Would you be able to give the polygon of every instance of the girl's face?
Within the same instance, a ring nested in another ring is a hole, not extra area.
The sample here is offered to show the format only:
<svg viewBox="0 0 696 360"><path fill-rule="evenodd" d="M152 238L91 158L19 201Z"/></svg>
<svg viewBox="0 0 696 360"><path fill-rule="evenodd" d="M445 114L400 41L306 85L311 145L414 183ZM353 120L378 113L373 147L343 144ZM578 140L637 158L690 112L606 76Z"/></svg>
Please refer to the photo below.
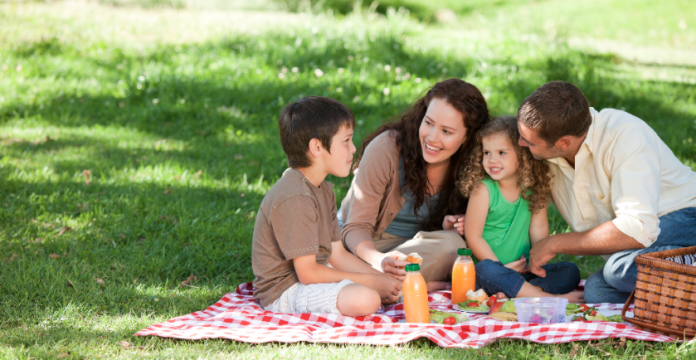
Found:
<svg viewBox="0 0 696 360"><path fill-rule="evenodd" d="M467 130L464 124L463 114L458 111L451 105L444 100L437 98L433 98L430 103L419 129L419 136L422 149L422 154L424 159L428 164L433 165L449 162L452 155L461 147L465 140Z"/></svg>
<svg viewBox="0 0 696 360"><path fill-rule="evenodd" d="M498 181L510 179L517 177L518 161L518 156L509 138L503 133L495 133L482 138L483 154L482 164L486 172L493 179Z"/></svg>

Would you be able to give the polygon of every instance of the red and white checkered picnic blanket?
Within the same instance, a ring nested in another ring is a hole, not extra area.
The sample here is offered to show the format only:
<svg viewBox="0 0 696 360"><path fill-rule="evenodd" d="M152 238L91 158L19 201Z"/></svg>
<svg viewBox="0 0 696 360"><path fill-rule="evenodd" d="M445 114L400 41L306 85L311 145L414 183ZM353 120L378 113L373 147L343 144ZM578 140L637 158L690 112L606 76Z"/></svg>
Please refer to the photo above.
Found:
<svg viewBox="0 0 696 360"><path fill-rule="evenodd" d="M498 338L524 339L540 343L561 343L574 341L624 337L629 339L665 342L675 340L669 337L639 330L628 324L608 322L576 322L547 325L500 321L483 315L469 315L470 321L451 326L436 324L411 324L403 322L404 316L403 303L383 308L376 314L357 318L328 314L286 314L267 311L260 307L253 297L253 288L251 283L240 284L235 292L226 294L217 302L205 310L178 317L162 323L153 325L138 332L136 336L155 336L184 339L226 338L249 343L282 342L291 343L301 341L324 343L340 343L386 345L401 344L424 336L444 348L479 348ZM443 311L452 311L450 291L429 293L429 303L431 308ZM620 311L624 304L594 304L600 311Z"/></svg>

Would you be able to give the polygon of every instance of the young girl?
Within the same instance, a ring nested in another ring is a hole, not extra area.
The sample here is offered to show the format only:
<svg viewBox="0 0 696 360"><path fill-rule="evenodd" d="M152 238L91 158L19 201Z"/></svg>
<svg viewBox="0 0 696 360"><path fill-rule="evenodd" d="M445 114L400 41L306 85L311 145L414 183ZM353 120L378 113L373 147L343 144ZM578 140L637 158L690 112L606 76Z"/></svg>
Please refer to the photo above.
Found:
<svg viewBox="0 0 696 360"><path fill-rule="evenodd" d="M480 145L471 155L471 160L463 172L458 185L463 195L469 199L463 231L467 242L477 262L476 267L476 282L488 294L502 293L509 297L539 297L558 296L567 298L571 302L583 302L583 292L571 292L580 282L580 273L577 265L567 262L543 265L547 274L544 279L529 272L527 265L530 247L540 240L549 236L547 208L550 198L550 177L548 167L544 161L534 159L528 149L518 146L519 136L516 117L506 116L493 119L482 128L476 136ZM462 226L455 226L461 233Z"/></svg>

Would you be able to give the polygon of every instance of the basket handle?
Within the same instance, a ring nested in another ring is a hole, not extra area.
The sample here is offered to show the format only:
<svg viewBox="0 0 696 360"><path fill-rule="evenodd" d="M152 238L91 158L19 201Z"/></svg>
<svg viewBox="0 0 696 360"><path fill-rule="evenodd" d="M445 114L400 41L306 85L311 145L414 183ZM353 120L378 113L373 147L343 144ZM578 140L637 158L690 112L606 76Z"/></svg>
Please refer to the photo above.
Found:
<svg viewBox="0 0 696 360"><path fill-rule="evenodd" d="M633 301L634 300L635 290L630 294L630 295L628 299L624 305L622 309L621 316L624 321L628 321L628 319L625 315L628 309L628 308Z"/></svg>

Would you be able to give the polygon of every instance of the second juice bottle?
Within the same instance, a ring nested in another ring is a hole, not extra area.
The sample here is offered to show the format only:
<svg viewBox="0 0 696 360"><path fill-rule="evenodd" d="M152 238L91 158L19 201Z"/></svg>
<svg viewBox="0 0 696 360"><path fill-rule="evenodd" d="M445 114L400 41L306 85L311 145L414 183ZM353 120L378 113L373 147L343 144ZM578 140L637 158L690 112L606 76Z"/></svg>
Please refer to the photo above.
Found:
<svg viewBox="0 0 696 360"><path fill-rule="evenodd" d="M471 249L466 249L462 248L457 250L458 257L454 264L452 272L452 304L457 304L461 302L467 301L466 294L469 290L475 291L475 267L471 257Z"/></svg>

